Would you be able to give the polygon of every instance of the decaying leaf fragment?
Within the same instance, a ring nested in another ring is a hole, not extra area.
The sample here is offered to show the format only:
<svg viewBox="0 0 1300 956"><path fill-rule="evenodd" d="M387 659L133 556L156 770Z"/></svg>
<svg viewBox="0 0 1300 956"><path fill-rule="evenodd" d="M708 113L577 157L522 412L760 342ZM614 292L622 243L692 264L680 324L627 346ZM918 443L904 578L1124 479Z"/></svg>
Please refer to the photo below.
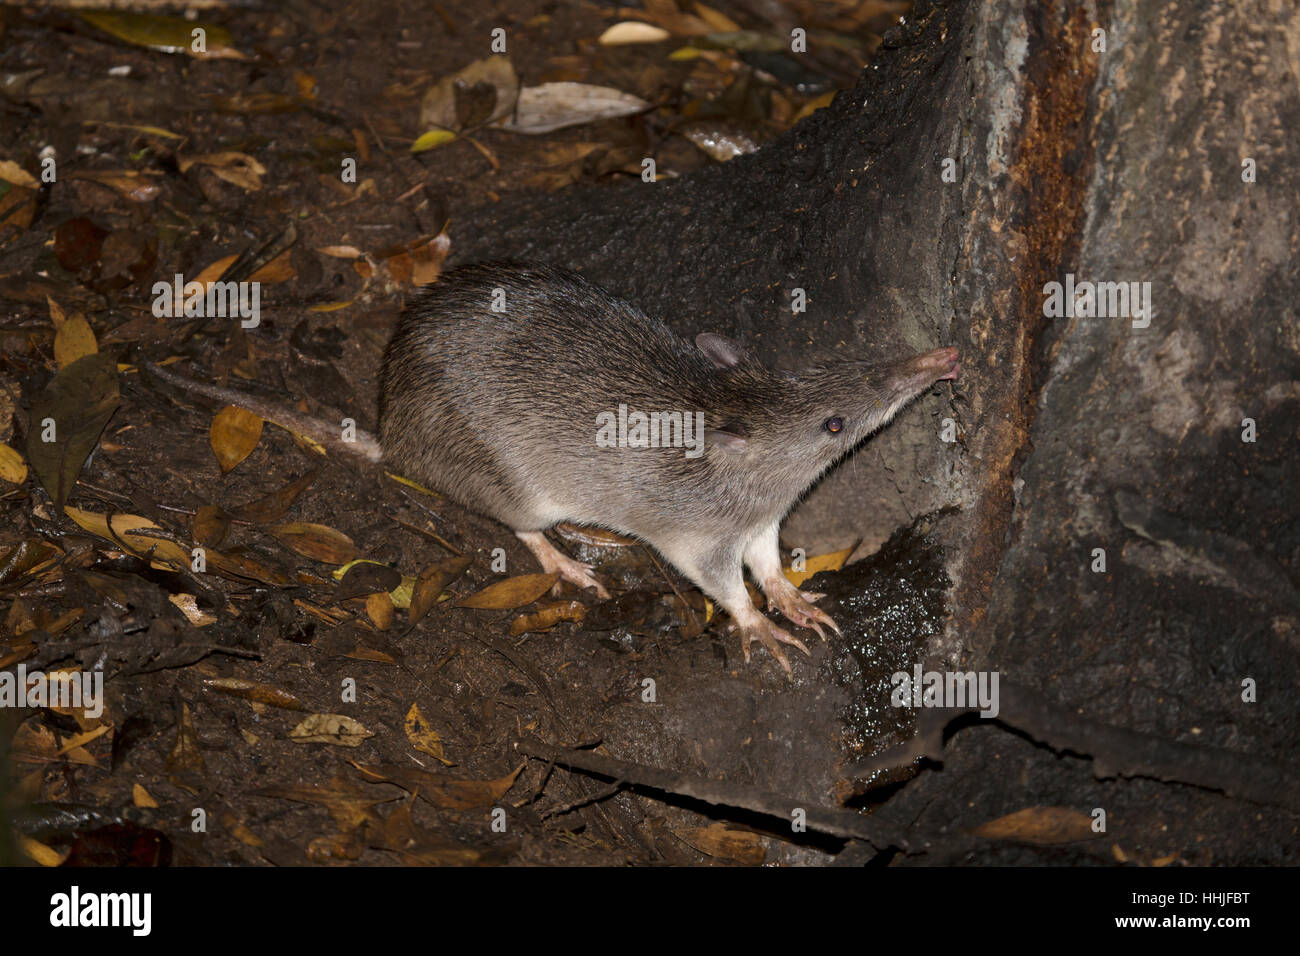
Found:
<svg viewBox="0 0 1300 956"><path fill-rule="evenodd" d="M456 602L457 606L479 609L499 610L516 608L533 602L547 592L559 579L558 573L539 573L515 576L493 584L475 593Z"/></svg>

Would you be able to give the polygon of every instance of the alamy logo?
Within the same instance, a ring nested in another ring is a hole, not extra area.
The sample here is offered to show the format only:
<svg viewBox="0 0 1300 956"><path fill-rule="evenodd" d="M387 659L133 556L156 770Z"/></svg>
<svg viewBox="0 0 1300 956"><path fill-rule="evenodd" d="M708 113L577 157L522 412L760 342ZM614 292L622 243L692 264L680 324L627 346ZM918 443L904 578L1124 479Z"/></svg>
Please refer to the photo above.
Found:
<svg viewBox="0 0 1300 956"><path fill-rule="evenodd" d="M83 711L87 717L96 718L103 714L103 684L104 676L102 671L80 672L58 672L47 674L39 670L28 672L24 664L18 664L16 672L0 671L0 707L51 707Z"/></svg>
<svg viewBox="0 0 1300 956"><path fill-rule="evenodd" d="M1044 316L1050 318L1130 318L1132 327L1144 329L1149 327L1152 315L1151 282L1075 282L1075 275L1071 273L1066 275L1064 284L1053 281L1044 285L1043 292L1046 298L1043 307Z"/></svg>
<svg viewBox="0 0 1300 956"><path fill-rule="evenodd" d="M68 893L56 893L51 898L50 925L56 927L131 927L134 936L148 936L151 930L151 893L82 893L77 885L73 885Z"/></svg>
<svg viewBox="0 0 1300 956"><path fill-rule="evenodd" d="M617 412L601 412L596 417L596 446L602 447L658 448L663 447L687 448L686 458L697 458L703 453L704 433L704 412L655 412L647 413L628 409L627 404L619 404Z"/></svg>
<svg viewBox="0 0 1300 956"><path fill-rule="evenodd" d="M965 672L923 672L919 662L911 674L899 670L891 676L891 705L895 707L930 707L978 709L982 718L995 718L1000 711L999 696L999 671Z"/></svg>
<svg viewBox="0 0 1300 956"><path fill-rule="evenodd" d="M152 291L155 297L152 308L153 314L160 318L191 317L239 317L243 328L256 328L260 321L260 282L184 282L182 274L176 273L172 284L162 280L154 284Z"/></svg>

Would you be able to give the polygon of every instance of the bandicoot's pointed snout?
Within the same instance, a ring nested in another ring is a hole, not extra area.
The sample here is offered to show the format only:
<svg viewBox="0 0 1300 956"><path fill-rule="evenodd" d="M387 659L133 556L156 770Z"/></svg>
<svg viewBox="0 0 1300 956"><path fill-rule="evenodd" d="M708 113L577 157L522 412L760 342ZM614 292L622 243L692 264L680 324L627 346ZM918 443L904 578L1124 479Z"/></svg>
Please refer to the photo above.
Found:
<svg viewBox="0 0 1300 956"><path fill-rule="evenodd" d="M954 347L943 347L924 354L917 357L916 362L919 370L936 374L934 381L951 380L957 380L960 370L960 366L958 362L958 350Z"/></svg>

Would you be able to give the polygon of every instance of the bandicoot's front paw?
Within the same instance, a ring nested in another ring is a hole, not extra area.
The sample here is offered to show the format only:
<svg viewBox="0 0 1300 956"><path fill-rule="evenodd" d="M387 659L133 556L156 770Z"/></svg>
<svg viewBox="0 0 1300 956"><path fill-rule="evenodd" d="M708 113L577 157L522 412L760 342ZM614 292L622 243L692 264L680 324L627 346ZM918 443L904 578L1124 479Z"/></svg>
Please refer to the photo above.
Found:
<svg viewBox="0 0 1300 956"><path fill-rule="evenodd" d="M825 636L821 626L823 623L840 635L840 630L831 617L811 603L824 597L826 595L800 591L783 578L785 587L776 582L771 582L770 587L766 588L768 595L768 606L778 610L795 625L813 630L824 640Z"/></svg>
<svg viewBox="0 0 1300 956"><path fill-rule="evenodd" d="M788 659L781 646L783 644L798 648L806 655L810 655L808 648L798 639L794 637L762 615L755 613L754 617L749 619L743 624L737 624L736 628L741 636L742 649L746 663L751 661L750 645L756 641L762 644L772 655L788 676L792 676L792 669Z"/></svg>

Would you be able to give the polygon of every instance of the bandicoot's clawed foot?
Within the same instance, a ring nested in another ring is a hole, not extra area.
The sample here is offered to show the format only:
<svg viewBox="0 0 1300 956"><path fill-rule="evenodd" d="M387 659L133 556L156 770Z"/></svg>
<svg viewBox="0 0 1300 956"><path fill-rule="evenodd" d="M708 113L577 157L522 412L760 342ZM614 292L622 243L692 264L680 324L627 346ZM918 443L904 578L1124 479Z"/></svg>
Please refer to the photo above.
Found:
<svg viewBox="0 0 1300 956"><path fill-rule="evenodd" d="M609 599L612 595L596 577L593 572L592 566L566 557L564 562L558 567L547 569L553 572L558 571L562 581L568 581L580 589L593 588L601 599ZM552 591L555 595L560 591L558 581Z"/></svg>
<svg viewBox="0 0 1300 956"><path fill-rule="evenodd" d="M555 548L544 536L541 532L515 532L522 542L532 551L545 572L559 574L561 580L570 582L580 589L595 588L598 596L603 599L609 599L612 595L595 576L590 565L577 561ZM559 581L551 593L559 594Z"/></svg>
<svg viewBox="0 0 1300 956"><path fill-rule="evenodd" d="M782 576L765 582L765 592L768 597L768 607L778 609L789 621L798 626L815 630L824 641L825 636L821 626L823 623L840 635L840 630L831 617L811 603L826 596L822 594L800 591Z"/></svg>
<svg viewBox="0 0 1300 956"><path fill-rule="evenodd" d="M808 648L800 641L762 615L755 612L752 617L747 617L744 623L738 623L734 626L740 633L744 658L747 664L751 660L750 645L756 641L762 644L772 655L789 677L793 674L788 658L780 646L784 644L798 648L806 655L810 655Z"/></svg>

